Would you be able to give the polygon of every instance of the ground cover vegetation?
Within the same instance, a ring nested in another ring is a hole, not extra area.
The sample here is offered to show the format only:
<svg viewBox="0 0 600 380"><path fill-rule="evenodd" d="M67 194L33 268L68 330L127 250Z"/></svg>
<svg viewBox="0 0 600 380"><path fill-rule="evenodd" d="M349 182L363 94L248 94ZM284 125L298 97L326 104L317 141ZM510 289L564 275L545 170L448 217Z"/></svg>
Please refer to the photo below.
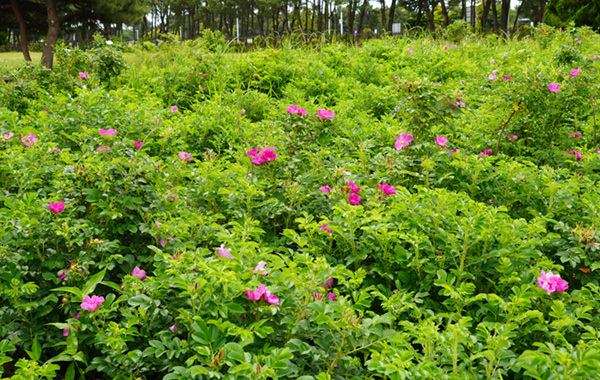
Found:
<svg viewBox="0 0 600 380"><path fill-rule="evenodd" d="M3 71L0 100L0 371L14 379L59 378L146 379L597 379L600 365L600 288L598 282L600 226L598 113L600 36L587 29L536 28L531 39L505 41L495 35L476 37L459 24L439 39L425 37L374 39L359 47L333 43L308 48L290 38L281 49L231 55L222 41L165 44L128 67L122 59L121 46L98 37L90 51L57 47L54 71L32 65Z"/></svg>

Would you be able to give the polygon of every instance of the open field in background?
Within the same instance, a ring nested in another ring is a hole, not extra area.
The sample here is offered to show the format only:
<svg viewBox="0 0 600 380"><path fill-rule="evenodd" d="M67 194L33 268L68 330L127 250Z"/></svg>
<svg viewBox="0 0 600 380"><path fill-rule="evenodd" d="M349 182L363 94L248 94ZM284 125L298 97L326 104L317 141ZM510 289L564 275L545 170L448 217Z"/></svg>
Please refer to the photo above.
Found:
<svg viewBox="0 0 600 380"><path fill-rule="evenodd" d="M558 31L544 26L527 38L505 41L495 36L476 36L458 27L435 39L430 36L369 41L360 47L326 43L310 47L289 39L280 48L236 54L219 40L149 47L124 53L97 36L94 50L57 50L53 72L35 65L2 72L11 81L0 84L0 370L5 378L108 379L294 379L298 380L389 379L597 379L600 366L600 201L600 107L600 36L587 28Z"/></svg>

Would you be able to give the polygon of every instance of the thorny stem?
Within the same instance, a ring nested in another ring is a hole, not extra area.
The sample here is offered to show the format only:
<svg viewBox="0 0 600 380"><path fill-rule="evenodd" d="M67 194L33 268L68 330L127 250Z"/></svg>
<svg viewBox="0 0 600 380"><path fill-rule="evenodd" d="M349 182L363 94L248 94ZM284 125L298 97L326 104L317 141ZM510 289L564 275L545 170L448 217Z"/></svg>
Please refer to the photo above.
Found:
<svg viewBox="0 0 600 380"><path fill-rule="evenodd" d="M494 154L494 155L498 155L499 151L499 147L501 139L506 127L514 115L519 109L521 103L519 100L519 102L507 120L504 124L498 138L496 148Z"/></svg>

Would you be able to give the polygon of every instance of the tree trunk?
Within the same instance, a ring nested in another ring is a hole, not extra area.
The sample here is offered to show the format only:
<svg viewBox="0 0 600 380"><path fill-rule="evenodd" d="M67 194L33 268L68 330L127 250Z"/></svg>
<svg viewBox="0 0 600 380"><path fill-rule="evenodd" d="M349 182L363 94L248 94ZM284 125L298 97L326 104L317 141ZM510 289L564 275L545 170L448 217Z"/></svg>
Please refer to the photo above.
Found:
<svg viewBox="0 0 600 380"><path fill-rule="evenodd" d="M440 0L440 1L442 12L444 19L444 25L446 28L449 24L449 17L445 2L445 0Z"/></svg>
<svg viewBox="0 0 600 380"><path fill-rule="evenodd" d="M387 28L390 33L392 32L392 25L394 22L394 16L396 4L396 0L392 0L389 13L388 26Z"/></svg>
<svg viewBox="0 0 600 380"><path fill-rule="evenodd" d="M504 31L508 36L508 28L507 26L510 8L510 0L502 0L501 11L501 15L500 20L501 18L501 23L500 27L502 31Z"/></svg>
<svg viewBox="0 0 600 380"><path fill-rule="evenodd" d="M494 26L494 33L499 34L500 32L498 24L498 18L496 1L494 0L492 2L493 26Z"/></svg>
<svg viewBox="0 0 600 380"><path fill-rule="evenodd" d="M53 49L57 41L59 32L59 22L56 7L56 0L48 0L47 4L48 20L48 33L44 44L44 48L42 54L41 62L43 66L47 68L52 69L53 65Z"/></svg>
<svg viewBox="0 0 600 380"><path fill-rule="evenodd" d="M22 52L26 61L31 61L31 59L28 48L28 41L25 21L23 18L18 5L15 0L10 0L11 6L19 25L20 39L20 43Z"/></svg>
<svg viewBox="0 0 600 380"><path fill-rule="evenodd" d="M386 29L387 20L386 19L385 0L380 0L381 5L382 19L382 33L384 33Z"/></svg>
<svg viewBox="0 0 600 380"><path fill-rule="evenodd" d="M484 0L483 9L482 8L481 27L482 31L485 31L487 26L487 20L491 5L495 0Z"/></svg>
<svg viewBox="0 0 600 380"><path fill-rule="evenodd" d="M434 31L435 29L431 10L429 6L429 1L427 0L421 0L421 3L424 9L426 15L428 26L429 31Z"/></svg>
<svg viewBox="0 0 600 380"><path fill-rule="evenodd" d="M366 7L368 3L368 0L364 0L360 10L359 20L359 24L358 27L359 33L362 33L364 21L364 19L366 12Z"/></svg>
<svg viewBox="0 0 600 380"><path fill-rule="evenodd" d="M526 0L521 0L521 3L517 9L517 11L515 19L513 23L513 30L516 30L517 28L517 24L519 17L521 9Z"/></svg>
<svg viewBox="0 0 600 380"><path fill-rule="evenodd" d="M546 4L546 0L539 0L540 4L539 23L544 23L545 18Z"/></svg>

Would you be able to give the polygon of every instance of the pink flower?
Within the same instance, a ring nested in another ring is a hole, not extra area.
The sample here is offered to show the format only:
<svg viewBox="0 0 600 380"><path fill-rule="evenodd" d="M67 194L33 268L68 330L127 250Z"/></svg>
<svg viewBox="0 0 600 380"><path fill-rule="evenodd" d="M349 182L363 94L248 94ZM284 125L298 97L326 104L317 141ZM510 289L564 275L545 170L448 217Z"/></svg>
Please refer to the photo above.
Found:
<svg viewBox="0 0 600 380"><path fill-rule="evenodd" d="M231 249L229 248L224 248L225 243L223 243L218 249L217 247L218 256L221 257L230 259L234 259L234 258L230 253Z"/></svg>
<svg viewBox="0 0 600 380"><path fill-rule="evenodd" d="M489 80L495 81L497 78L498 77L494 74L490 74L488 77Z"/></svg>
<svg viewBox="0 0 600 380"><path fill-rule="evenodd" d="M9 132L8 134L0 136L6 139L7 140L11 139L14 135L12 132Z"/></svg>
<svg viewBox="0 0 600 380"><path fill-rule="evenodd" d="M538 286L543 289L549 294L550 294L556 291L564 291L568 289L568 285L565 280L561 279L560 275L550 272L546 272L542 269L540 277L537 278Z"/></svg>
<svg viewBox="0 0 600 380"><path fill-rule="evenodd" d="M350 204L355 205L360 205L360 202L361 198L358 194L354 193L350 193L348 198L350 203Z"/></svg>
<svg viewBox="0 0 600 380"><path fill-rule="evenodd" d="M442 147L445 147L448 141L448 139L439 135L437 135L435 142L438 145Z"/></svg>
<svg viewBox="0 0 600 380"><path fill-rule="evenodd" d="M176 106L171 106L170 108L171 112L173 112L178 111L178 107Z"/></svg>
<svg viewBox="0 0 600 380"><path fill-rule="evenodd" d="M264 284L261 284L255 291L251 291L247 290L245 292L247 296L250 300L257 301L262 298L270 304L278 306L279 305L279 301L278 297L274 295L268 290L266 288Z"/></svg>
<svg viewBox="0 0 600 380"><path fill-rule="evenodd" d="M104 297L99 297L94 295L90 298L89 296L86 296L81 304L81 308L85 310L91 311L95 311L98 307L98 306L104 302Z"/></svg>
<svg viewBox="0 0 600 380"><path fill-rule="evenodd" d="M324 231L328 233L333 233L333 230L325 228L328 226L328 223L324 223L320 228L320 230Z"/></svg>
<svg viewBox="0 0 600 380"><path fill-rule="evenodd" d="M328 293L327 296L328 297L330 301L335 301L337 296L335 295L337 294L332 293Z"/></svg>
<svg viewBox="0 0 600 380"><path fill-rule="evenodd" d="M482 157L487 155L491 155L493 151L491 150L485 150L479 154L481 155L479 156L483 156Z"/></svg>
<svg viewBox="0 0 600 380"><path fill-rule="evenodd" d="M409 145L413 140L413 136L409 135L405 132L404 132L400 134L400 137L396 136L393 137L397 140L397 143L393 146L398 150Z"/></svg>
<svg viewBox="0 0 600 380"><path fill-rule="evenodd" d="M259 272L262 272L259 274L263 275L267 275L267 272L265 271L263 271L266 265L266 262L262 261L260 261L257 265L254 270L255 275L256 274Z"/></svg>
<svg viewBox="0 0 600 380"><path fill-rule="evenodd" d="M133 270L131 274L131 276L139 278L140 280L144 280L147 276L145 271L140 269L137 265Z"/></svg>
<svg viewBox="0 0 600 380"><path fill-rule="evenodd" d="M582 137L582 134L574 133L568 133L569 138L570 137L574 137L577 138Z"/></svg>
<svg viewBox="0 0 600 380"><path fill-rule="evenodd" d="M443 46L444 50L448 50L448 46L444 46L444 48Z"/></svg>
<svg viewBox="0 0 600 380"><path fill-rule="evenodd" d="M571 71L569 75L569 78L576 76L580 73L581 66L576 69Z"/></svg>
<svg viewBox="0 0 600 380"><path fill-rule="evenodd" d="M80 78L85 79L87 79L89 74L88 72L81 72L78 74Z"/></svg>
<svg viewBox="0 0 600 380"><path fill-rule="evenodd" d="M395 187L381 183L382 184L378 184L378 187L385 193L383 194L389 195L396 194L395 191Z"/></svg>
<svg viewBox="0 0 600 380"><path fill-rule="evenodd" d="M566 151L567 154L571 154L576 155L574 156L578 159L576 160L582 160L582 154L580 152L574 151Z"/></svg>
<svg viewBox="0 0 600 380"><path fill-rule="evenodd" d="M259 152L260 148L261 147L258 147L250 150L246 153L247 157L252 157L254 156Z"/></svg>
<svg viewBox="0 0 600 380"><path fill-rule="evenodd" d="M502 79L506 81L512 81L512 77L508 76L502 76Z"/></svg>
<svg viewBox="0 0 600 380"><path fill-rule="evenodd" d="M307 111L303 108L299 107L295 105L291 105L287 107L287 112L290 114L297 114L302 116L306 116L307 115Z"/></svg>
<svg viewBox="0 0 600 380"><path fill-rule="evenodd" d="M517 140L518 138L518 136L514 135L512 136L508 136L509 141L510 139Z"/></svg>
<svg viewBox="0 0 600 380"><path fill-rule="evenodd" d="M62 150L60 149L54 148L53 147L52 152L59 152Z"/></svg>
<svg viewBox="0 0 600 380"><path fill-rule="evenodd" d="M114 129L110 129L106 130L102 129L99 129L100 136L101 135L106 135L110 136L113 135L117 135L118 132Z"/></svg>
<svg viewBox="0 0 600 380"><path fill-rule="evenodd" d="M26 145L27 147L31 147L31 143L32 144L38 141L38 140L33 133L31 133L27 136L24 136L21 140L25 146Z"/></svg>
<svg viewBox="0 0 600 380"><path fill-rule="evenodd" d="M319 109L317 115L318 113L318 117L322 119L330 119L335 118L334 111L332 110Z"/></svg>
<svg viewBox="0 0 600 380"><path fill-rule="evenodd" d="M449 154L451 155L455 153L460 153L460 149L456 148L449 150Z"/></svg>
<svg viewBox="0 0 600 380"><path fill-rule="evenodd" d="M267 162L275 160L275 159L277 156L277 154L275 152L276 148L274 147L269 147L271 148L266 148L262 150L260 154L263 155L265 161Z"/></svg>
<svg viewBox="0 0 600 380"><path fill-rule="evenodd" d="M49 206L48 206L51 211L55 213L61 213L64 209L65 205L64 202L61 201L57 203L52 202L51 201Z"/></svg>
<svg viewBox="0 0 600 380"><path fill-rule="evenodd" d="M349 182L347 182L346 185L347 186L349 187L351 192L356 193L360 191L362 189L359 187L357 187L355 183L351 181Z"/></svg>
<svg viewBox="0 0 600 380"><path fill-rule="evenodd" d="M265 158L262 154L258 154L252 158L251 162L256 165L260 165L264 163L265 162Z"/></svg>
<svg viewBox="0 0 600 380"><path fill-rule="evenodd" d="M102 146L98 148L97 147L96 152L106 153L109 149L110 151L110 147L104 146Z"/></svg>
<svg viewBox="0 0 600 380"><path fill-rule="evenodd" d="M179 328L176 324L174 325L170 327L169 326L169 330L173 332L174 333L179 330Z"/></svg>
<svg viewBox="0 0 600 380"><path fill-rule="evenodd" d="M457 45L454 45L454 44L449 47L453 48L457 48Z"/></svg>
<svg viewBox="0 0 600 380"><path fill-rule="evenodd" d="M240 115L244 115L246 112L245 108L244 110L243 108L240 112Z"/></svg>
<svg viewBox="0 0 600 380"><path fill-rule="evenodd" d="M191 154L184 152L179 152L178 155L179 158L183 160L192 161L192 154Z"/></svg>
<svg viewBox="0 0 600 380"><path fill-rule="evenodd" d="M135 146L138 150L139 149L142 147L143 143L139 141L134 141Z"/></svg>
<svg viewBox="0 0 600 380"><path fill-rule="evenodd" d="M548 86L548 90L551 92L559 92L560 88L560 86L556 83L550 83Z"/></svg>
<svg viewBox="0 0 600 380"><path fill-rule="evenodd" d="M406 49L408 50L408 54L413 54L414 53L410 48Z"/></svg>
<svg viewBox="0 0 600 380"><path fill-rule="evenodd" d="M163 247L163 249L166 245L166 243L164 239L161 239L159 243L160 243L161 247Z"/></svg>
<svg viewBox="0 0 600 380"><path fill-rule="evenodd" d="M331 189L329 186L323 186L319 188L323 193L330 193Z"/></svg>
<svg viewBox="0 0 600 380"><path fill-rule="evenodd" d="M325 287L327 288L331 288L333 286L334 278L329 278L326 283Z"/></svg>
<svg viewBox="0 0 600 380"><path fill-rule="evenodd" d="M65 279L67 276L68 269L63 269L61 273L57 276L61 279Z"/></svg>

